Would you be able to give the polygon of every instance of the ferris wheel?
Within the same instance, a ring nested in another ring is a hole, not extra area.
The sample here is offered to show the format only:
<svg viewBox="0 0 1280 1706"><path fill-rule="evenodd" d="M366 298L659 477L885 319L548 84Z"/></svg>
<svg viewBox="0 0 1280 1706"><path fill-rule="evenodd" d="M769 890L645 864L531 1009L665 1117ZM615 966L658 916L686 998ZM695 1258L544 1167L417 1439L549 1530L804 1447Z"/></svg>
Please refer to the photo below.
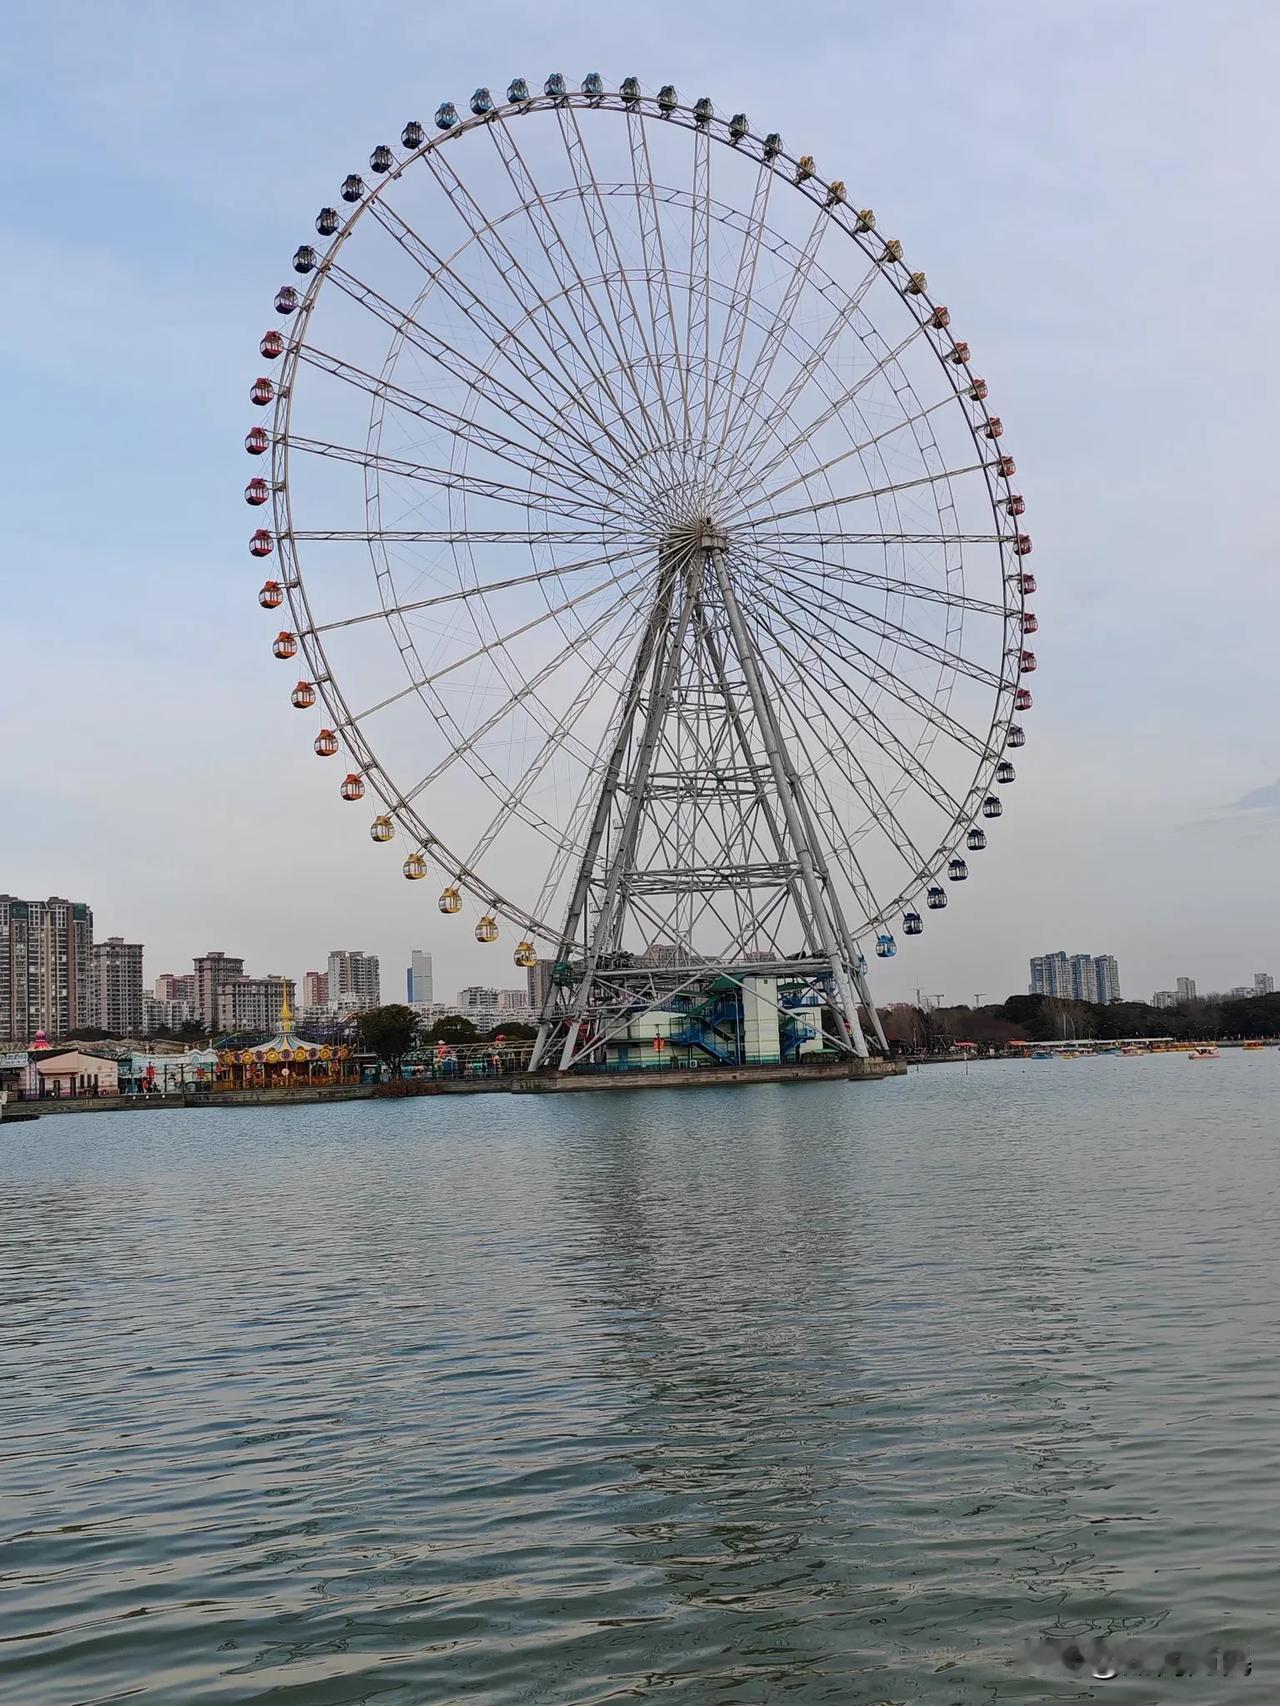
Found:
<svg viewBox="0 0 1280 1706"><path fill-rule="evenodd" d="M433 879L439 909L488 945L505 936L519 968L547 963L535 1063L580 1064L645 1012L712 988L768 977L785 993L807 983L831 1012L830 1041L853 1056L885 1044L866 982L865 946L886 959L945 907L1002 808L1031 695L1029 538L1000 419L949 314L861 198L746 120L626 78L615 92L593 73L575 90L553 74L538 93L517 78L501 100L478 88L463 115L447 102L346 178L296 255L260 352L278 366L250 390L270 422L249 431L245 449L265 463L244 494L272 515L249 543L271 572L259 603L289 611L273 652L304 667L291 702L323 716L314 752L348 759L341 798L373 801L372 842L396 844L404 879Z"/></svg>

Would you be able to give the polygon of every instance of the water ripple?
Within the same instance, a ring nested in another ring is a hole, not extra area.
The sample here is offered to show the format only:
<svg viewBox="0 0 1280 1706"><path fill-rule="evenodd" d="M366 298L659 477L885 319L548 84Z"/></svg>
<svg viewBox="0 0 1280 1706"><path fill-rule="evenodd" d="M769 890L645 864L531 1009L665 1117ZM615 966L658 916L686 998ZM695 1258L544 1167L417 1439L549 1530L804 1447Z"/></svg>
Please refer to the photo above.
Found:
<svg viewBox="0 0 1280 1706"><path fill-rule="evenodd" d="M19 1706L268 1701L297 1706L636 1701L1044 1702L1090 1695L1068 1675L1028 1664L1025 1643L1044 1634L1135 1633L1163 1642L1247 1646L1259 1678L1272 1667L1280 1499L1277 1097L1280 1055L1226 1057L1192 1083L1180 1058L933 1069L892 1084L406 1103L49 1119L5 1131L0 1147L1 1683ZM1178 1700L1220 1699L1223 1683L1178 1682ZM1151 1702L1153 1685L1114 1681L1116 1699Z"/></svg>

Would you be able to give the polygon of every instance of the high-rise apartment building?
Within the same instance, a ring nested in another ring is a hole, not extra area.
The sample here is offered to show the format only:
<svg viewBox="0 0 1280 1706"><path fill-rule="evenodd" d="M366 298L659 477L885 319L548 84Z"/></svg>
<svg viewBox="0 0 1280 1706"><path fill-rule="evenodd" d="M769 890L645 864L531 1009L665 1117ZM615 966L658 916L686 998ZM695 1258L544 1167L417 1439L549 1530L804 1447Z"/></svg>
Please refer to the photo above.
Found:
<svg viewBox="0 0 1280 1706"><path fill-rule="evenodd" d="M42 901L27 901L0 894L0 1040L26 1042L42 1029L52 1041L72 1035L77 1029L94 1023L94 991L92 975L93 914L89 906L54 896Z"/></svg>
<svg viewBox="0 0 1280 1706"><path fill-rule="evenodd" d="M218 1026L218 991L221 986L244 975L244 962L242 958L227 955L221 951L211 951L193 961L194 997L192 1004L197 1018L206 1029L212 1030Z"/></svg>
<svg viewBox="0 0 1280 1706"><path fill-rule="evenodd" d="M552 961L541 957L535 965L527 969L527 977L529 1005L534 1016L540 1016L545 1002L552 985Z"/></svg>
<svg viewBox="0 0 1280 1706"><path fill-rule="evenodd" d="M1094 960L1090 954L1077 954L1070 957L1070 971L1071 995L1073 1000L1091 1003L1098 1002L1098 992Z"/></svg>
<svg viewBox="0 0 1280 1706"><path fill-rule="evenodd" d="M153 996L157 1001L170 1002L179 999L178 988L179 978L174 973L166 973L156 974L153 987Z"/></svg>
<svg viewBox="0 0 1280 1706"><path fill-rule="evenodd" d="M1196 997L1196 984L1194 979L1184 976L1179 976L1176 980L1176 996L1179 1003L1195 1001Z"/></svg>
<svg viewBox="0 0 1280 1706"><path fill-rule="evenodd" d="M1262 995L1274 993L1275 989L1275 982L1272 975L1265 972L1254 972L1254 992Z"/></svg>
<svg viewBox="0 0 1280 1706"><path fill-rule="evenodd" d="M1105 954L1093 956L1094 975L1097 993L1096 1000L1103 1005L1121 1000L1117 959L1113 955Z"/></svg>
<svg viewBox="0 0 1280 1706"><path fill-rule="evenodd" d="M468 986L458 991L457 1006L464 1009L476 1008L497 1009L499 1004L498 991L494 988L483 986Z"/></svg>
<svg viewBox="0 0 1280 1706"><path fill-rule="evenodd" d="M406 975L407 999L410 1004L417 1003L429 1004L434 1002L432 957L430 953L416 949L411 951L410 963Z"/></svg>
<svg viewBox="0 0 1280 1706"><path fill-rule="evenodd" d="M163 1000L144 991L142 998L140 1035L147 1037L163 1032L173 1034L194 1018L193 1010L187 1002L182 1000Z"/></svg>
<svg viewBox="0 0 1280 1706"><path fill-rule="evenodd" d="M114 936L94 945L92 952L95 1025L118 1037L143 1035L143 945L125 942L122 937Z"/></svg>
<svg viewBox="0 0 1280 1706"><path fill-rule="evenodd" d="M236 976L220 983L217 995L216 1028L223 1032L250 1031L274 1031L278 1024L284 999L287 995L290 1007L294 1006L295 988L293 980L277 974L261 977Z"/></svg>
<svg viewBox="0 0 1280 1706"><path fill-rule="evenodd" d="M501 1012L522 1013L527 1013L530 1004L527 989L502 989L497 992L498 996L497 1006Z"/></svg>
<svg viewBox="0 0 1280 1706"><path fill-rule="evenodd" d="M1165 990L1154 992L1151 1003L1154 1008L1162 1010L1176 1006L1178 1001L1177 991Z"/></svg>
<svg viewBox="0 0 1280 1706"><path fill-rule="evenodd" d="M1060 952L1032 958L1030 962L1030 993L1039 994L1065 999L1071 996L1070 962L1065 952Z"/></svg>
<svg viewBox="0 0 1280 1706"><path fill-rule="evenodd" d="M328 955L328 1000L330 1004L345 1006L356 1010L378 1006L380 999L379 959L375 956L352 950L334 950Z"/></svg>
<svg viewBox="0 0 1280 1706"><path fill-rule="evenodd" d="M327 1005L329 998L329 980L327 972L305 971L302 982L302 1004L304 1009L322 1008Z"/></svg>
<svg viewBox="0 0 1280 1706"><path fill-rule="evenodd" d="M1117 961L1114 956L1079 954L1070 956L1061 951L1030 959L1030 993L1088 1002L1109 1003L1120 999Z"/></svg>

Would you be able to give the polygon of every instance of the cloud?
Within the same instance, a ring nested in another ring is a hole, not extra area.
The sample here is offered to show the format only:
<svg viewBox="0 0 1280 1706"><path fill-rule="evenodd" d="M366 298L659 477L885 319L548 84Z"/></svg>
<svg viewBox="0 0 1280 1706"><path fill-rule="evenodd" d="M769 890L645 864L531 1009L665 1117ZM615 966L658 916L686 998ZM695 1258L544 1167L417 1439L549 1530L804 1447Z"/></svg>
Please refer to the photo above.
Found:
<svg viewBox="0 0 1280 1706"><path fill-rule="evenodd" d="M1249 812L1258 811L1269 811L1280 812L1280 779L1273 783L1247 793L1234 803L1233 810Z"/></svg>

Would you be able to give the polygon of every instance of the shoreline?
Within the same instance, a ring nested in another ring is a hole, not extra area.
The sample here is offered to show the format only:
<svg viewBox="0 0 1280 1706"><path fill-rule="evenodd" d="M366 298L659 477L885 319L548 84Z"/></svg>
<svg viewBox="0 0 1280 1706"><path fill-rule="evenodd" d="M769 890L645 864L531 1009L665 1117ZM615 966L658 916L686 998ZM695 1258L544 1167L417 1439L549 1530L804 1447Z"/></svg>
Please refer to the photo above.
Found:
<svg viewBox="0 0 1280 1706"><path fill-rule="evenodd" d="M903 1061L875 1059L806 1066L793 1065L652 1069L631 1072L570 1075L514 1074L497 1078L406 1080L388 1083L176 1094L57 1098L10 1103L0 1114L0 1126L46 1115L257 1106L281 1106L369 1100L401 1101L433 1096L492 1094L549 1094L573 1092L747 1085L762 1082L875 1081L905 1075L907 1067Z"/></svg>

